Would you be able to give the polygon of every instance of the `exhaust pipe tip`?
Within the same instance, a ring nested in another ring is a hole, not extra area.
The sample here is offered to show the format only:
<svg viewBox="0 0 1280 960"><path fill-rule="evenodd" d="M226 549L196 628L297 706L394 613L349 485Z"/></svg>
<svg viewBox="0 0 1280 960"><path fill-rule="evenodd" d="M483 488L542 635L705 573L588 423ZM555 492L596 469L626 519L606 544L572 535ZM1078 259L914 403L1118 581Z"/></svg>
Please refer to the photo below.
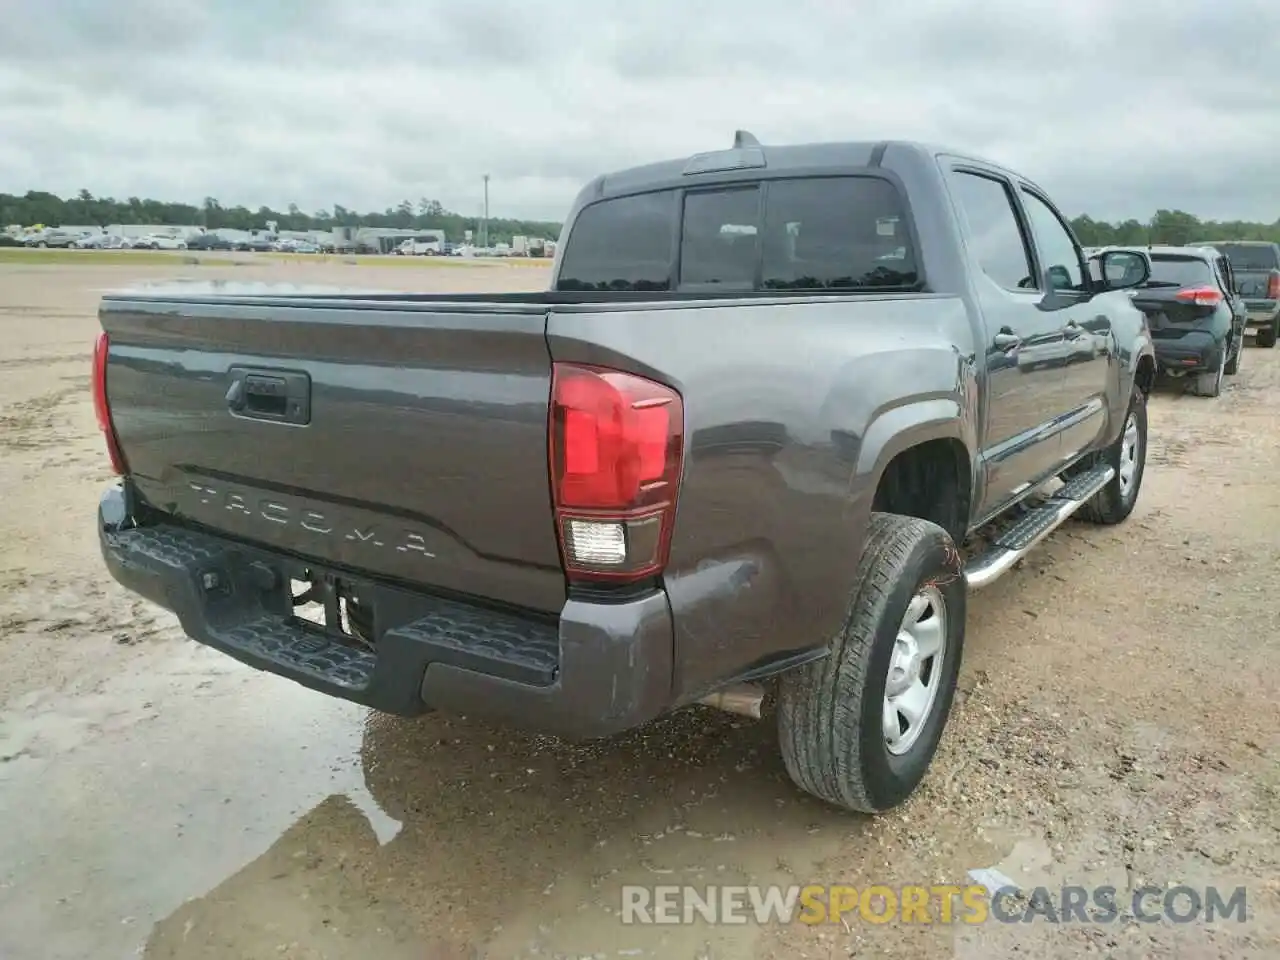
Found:
<svg viewBox="0 0 1280 960"><path fill-rule="evenodd" d="M765 693L761 686L754 684L738 684L715 692L699 699L698 703L728 712L754 719L760 719L762 715L762 705Z"/></svg>

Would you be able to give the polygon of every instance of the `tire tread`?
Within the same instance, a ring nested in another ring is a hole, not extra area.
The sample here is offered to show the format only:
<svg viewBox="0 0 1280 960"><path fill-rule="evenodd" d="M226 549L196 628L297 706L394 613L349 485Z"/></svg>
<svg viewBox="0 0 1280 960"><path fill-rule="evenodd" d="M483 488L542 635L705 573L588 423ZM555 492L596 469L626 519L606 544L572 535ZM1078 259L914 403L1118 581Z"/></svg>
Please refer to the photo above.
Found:
<svg viewBox="0 0 1280 960"><path fill-rule="evenodd" d="M788 773L799 787L840 807L872 814L883 808L871 794L865 775L858 733L876 629L893 588L900 583L914 549L922 540L946 534L939 526L917 518L873 512L855 578L851 601L829 656L783 677L784 692L779 701L779 731L781 750Z"/></svg>
<svg viewBox="0 0 1280 960"><path fill-rule="evenodd" d="M1076 513L1079 518L1099 525L1115 525L1125 520L1132 510L1132 505L1126 510L1122 502L1119 487L1118 470L1117 475ZM1143 468L1135 498L1141 493L1141 483L1145 476L1145 462L1148 450L1148 438L1146 396L1140 388L1135 385L1125 417L1126 423L1130 412L1140 411L1139 422L1142 448ZM1114 445L1102 453L1096 462L1106 462L1113 451L1118 451L1123 441L1123 428Z"/></svg>

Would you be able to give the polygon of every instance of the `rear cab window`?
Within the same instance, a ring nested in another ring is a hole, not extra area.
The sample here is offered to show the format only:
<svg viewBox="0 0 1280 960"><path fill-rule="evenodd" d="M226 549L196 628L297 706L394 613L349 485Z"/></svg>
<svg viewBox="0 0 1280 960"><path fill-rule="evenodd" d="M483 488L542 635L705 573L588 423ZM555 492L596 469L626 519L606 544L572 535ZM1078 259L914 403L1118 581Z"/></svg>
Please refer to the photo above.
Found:
<svg viewBox="0 0 1280 960"><path fill-rule="evenodd" d="M581 210L570 232L555 289L562 291L676 291L692 293L803 292L916 289L921 274L899 191L890 181L874 175L768 179L761 182L670 190L597 202Z"/></svg>
<svg viewBox="0 0 1280 960"><path fill-rule="evenodd" d="M1151 263L1151 275L1145 286L1156 288L1165 287L1189 287L1213 284L1217 283L1214 272L1205 260L1197 257L1162 254L1149 255Z"/></svg>
<svg viewBox="0 0 1280 960"><path fill-rule="evenodd" d="M1228 259L1234 271L1267 271L1280 269L1275 246L1260 244L1215 243L1214 247Z"/></svg>

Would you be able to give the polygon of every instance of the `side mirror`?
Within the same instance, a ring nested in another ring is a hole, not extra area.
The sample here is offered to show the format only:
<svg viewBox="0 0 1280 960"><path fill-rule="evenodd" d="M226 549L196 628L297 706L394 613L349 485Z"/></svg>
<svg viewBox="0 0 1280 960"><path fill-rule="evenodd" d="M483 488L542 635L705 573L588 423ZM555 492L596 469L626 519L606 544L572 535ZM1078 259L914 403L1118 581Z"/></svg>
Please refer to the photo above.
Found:
<svg viewBox="0 0 1280 960"><path fill-rule="evenodd" d="M1122 250L1105 251L1090 258L1090 263L1096 272L1097 281L1101 289L1106 290L1130 289L1142 286L1150 277L1150 263L1144 255L1138 252Z"/></svg>
<svg viewBox="0 0 1280 960"><path fill-rule="evenodd" d="M1070 290L1072 285L1071 276L1066 267L1059 265L1052 265L1045 270L1044 285L1046 290L1053 291Z"/></svg>

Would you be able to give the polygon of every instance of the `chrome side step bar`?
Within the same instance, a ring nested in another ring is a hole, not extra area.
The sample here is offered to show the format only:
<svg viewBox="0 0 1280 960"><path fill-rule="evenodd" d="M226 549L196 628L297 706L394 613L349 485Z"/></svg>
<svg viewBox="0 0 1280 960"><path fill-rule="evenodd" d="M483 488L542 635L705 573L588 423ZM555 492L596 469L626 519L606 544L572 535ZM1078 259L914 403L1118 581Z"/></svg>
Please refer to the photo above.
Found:
<svg viewBox="0 0 1280 960"><path fill-rule="evenodd" d="M970 560L965 569L966 584L971 591L988 586L1008 571L1040 542L1076 512L1115 477L1115 469L1103 464L1067 482L1042 504L1029 510L1011 527L1000 534L988 551Z"/></svg>

